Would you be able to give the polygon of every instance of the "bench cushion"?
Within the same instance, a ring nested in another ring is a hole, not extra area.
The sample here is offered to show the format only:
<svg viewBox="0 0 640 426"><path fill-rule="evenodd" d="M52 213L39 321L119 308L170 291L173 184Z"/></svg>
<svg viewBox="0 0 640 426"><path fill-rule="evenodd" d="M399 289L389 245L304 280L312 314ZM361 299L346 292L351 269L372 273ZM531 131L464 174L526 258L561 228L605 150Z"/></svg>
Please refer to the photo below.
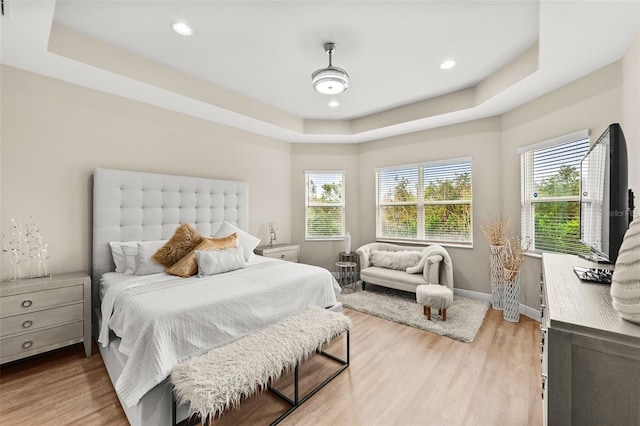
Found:
<svg viewBox="0 0 640 426"><path fill-rule="evenodd" d="M285 370L289 370L334 338L350 329L351 320L342 313L333 312L320 308L312 308L291 316L277 323L185 362L176 367L170 375L177 401L190 404L192 413L198 413L202 419L212 418L221 413L230 406L236 407L242 399L266 388L268 381L277 378Z"/></svg>

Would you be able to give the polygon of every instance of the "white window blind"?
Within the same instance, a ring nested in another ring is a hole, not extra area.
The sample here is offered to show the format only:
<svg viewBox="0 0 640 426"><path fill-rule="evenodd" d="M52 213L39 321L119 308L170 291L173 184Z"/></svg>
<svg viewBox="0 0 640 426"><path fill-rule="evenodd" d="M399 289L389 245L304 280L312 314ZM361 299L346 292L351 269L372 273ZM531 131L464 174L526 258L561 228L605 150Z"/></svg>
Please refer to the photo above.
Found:
<svg viewBox="0 0 640 426"><path fill-rule="evenodd" d="M305 240L341 239L345 234L345 197L344 186L345 176L343 171L328 171L326 172L305 172L305 231Z"/></svg>
<svg viewBox="0 0 640 426"><path fill-rule="evenodd" d="M472 210L471 169L471 159L467 158L435 163L425 163L414 165L376 169L377 195L377 239L393 241L472 244L471 214Z"/></svg>
<svg viewBox="0 0 640 426"><path fill-rule="evenodd" d="M552 252L577 254L585 252L585 247L579 242L580 224L580 163L589 148L589 139L587 130L559 138L554 141L533 145L531 149L520 150L521 162L521 239L531 241L531 250L538 252Z"/></svg>

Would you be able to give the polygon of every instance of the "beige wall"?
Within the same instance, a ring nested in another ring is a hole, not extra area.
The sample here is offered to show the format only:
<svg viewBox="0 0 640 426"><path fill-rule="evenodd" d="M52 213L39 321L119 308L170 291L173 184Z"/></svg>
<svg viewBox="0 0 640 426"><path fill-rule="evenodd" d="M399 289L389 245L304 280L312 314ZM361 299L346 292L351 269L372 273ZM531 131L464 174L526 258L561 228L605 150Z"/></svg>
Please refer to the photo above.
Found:
<svg viewBox="0 0 640 426"><path fill-rule="evenodd" d="M359 239L359 226L361 210L358 198L361 183L358 166L358 144L293 144L291 150L292 224L291 222L293 242L301 246L300 258L302 262L316 265L334 271L339 252L344 251L344 240L318 241L305 241L305 190L304 171L324 171L337 170L345 172L346 218L346 230L352 237L352 250L356 250Z"/></svg>
<svg viewBox="0 0 640 426"><path fill-rule="evenodd" d="M94 167L105 167L241 180L250 182L250 232L267 239L266 223L274 220L279 228L278 241L301 244L301 261L332 269L338 252L343 250L343 241L304 242L304 170L346 170L347 228L353 238L352 248L375 240L375 203L374 168L425 161L471 156L473 160L473 194L474 248L450 248L457 288L489 293L488 250L478 227L499 209L513 220L514 232L519 232L519 163L516 148L588 127L596 138L611 122L621 122L625 131L630 155L630 183L640 194L640 167L637 160L640 150L637 89L639 85L639 43L637 37L624 59L500 116L356 145L294 144L274 140L4 66L0 67L2 126L0 132L0 228L6 232L11 218L26 222L32 215L49 243L51 272L90 269L91 218L90 177ZM539 305L538 292L539 259L527 258L524 269L522 303L537 309Z"/></svg>
<svg viewBox="0 0 640 426"><path fill-rule="evenodd" d="M617 62L511 111L503 115L502 142L502 161L501 166L503 177L502 189L504 214L511 218L517 232L520 228L520 166L517 148L583 129L590 129L592 142L600 135L609 124L620 121L622 117L622 94L621 63ZM539 278L541 263L538 258L528 257L523 268L522 277L522 294L521 301L528 306L539 309Z"/></svg>
<svg viewBox="0 0 640 426"><path fill-rule="evenodd" d="M629 172L629 185L634 191L636 198L636 204L635 216L640 216L640 32L636 36L622 62L623 94L623 112L621 124L624 131L628 146L628 152L630 165Z"/></svg>
<svg viewBox="0 0 640 426"><path fill-rule="evenodd" d="M1 229L6 233L11 218L26 223L32 215L49 245L51 273L78 270L90 271L91 241L91 191L90 178L95 167L102 167L248 181L250 185L250 232L265 239L267 221L274 220L280 228L278 238L285 241L291 238L290 144L212 123L12 68L3 66L1 83L2 97Z"/></svg>

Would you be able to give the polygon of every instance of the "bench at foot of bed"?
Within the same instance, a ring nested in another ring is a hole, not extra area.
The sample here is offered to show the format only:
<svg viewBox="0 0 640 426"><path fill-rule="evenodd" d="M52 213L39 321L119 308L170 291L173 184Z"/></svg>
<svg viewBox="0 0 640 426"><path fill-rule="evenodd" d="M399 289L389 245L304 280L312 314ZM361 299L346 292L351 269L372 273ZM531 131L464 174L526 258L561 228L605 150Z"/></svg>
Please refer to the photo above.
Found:
<svg viewBox="0 0 640 426"><path fill-rule="evenodd" d="M176 403L189 403L195 420L201 419L206 426L218 415L228 408L238 406L241 400L267 388L290 404L290 408L271 424L276 425L316 393L320 389L349 366L350 350L350 319L343 314L317 308L312 308L293 315L277 323L178 365L173 371L170 378L173 388L174 397L173 408L173 424L176 425ZM315 352L337 361L341 365L339 369L305 396L300 399L298 389L298 364ZM289 398L268 383L275 380L284 372L294 370L294 399ZM346 361L322 351L322 347L334 338L346 332Z"/></svg>

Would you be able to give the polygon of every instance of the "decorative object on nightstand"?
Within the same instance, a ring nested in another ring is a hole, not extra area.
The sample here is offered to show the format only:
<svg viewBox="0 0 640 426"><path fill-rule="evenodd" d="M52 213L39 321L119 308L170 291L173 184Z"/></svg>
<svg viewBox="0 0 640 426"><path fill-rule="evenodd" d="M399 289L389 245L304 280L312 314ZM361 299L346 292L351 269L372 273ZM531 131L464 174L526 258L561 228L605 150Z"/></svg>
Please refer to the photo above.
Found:
<svg viewBox="0 0 640 426"><path fill-rule="evenodd" d="M261 256L278 259L294 262L298 262L299 252L299 245L287 244L275 244L272 246L259 246L254 249L254 253Z"/></svg>
<svg viewBox="0 0 640 426"><path fill-rule="evenodd" d="M490 246L490 274L492 298L492 306L494 309L503 310L504 286L503 278L504 260L504 247L505 235L510 225L510 219L505 219L500 215L493 216L489 223L480 228Z"/></svg>
<svg viewBox="0 0 640 426"><path fill-rule="evenodd" d="M344 252L347 254L350 254L351 252L351 237L348 231L345 235L344 244L345 244L345 248Z"/></svg>
<svg viewBox="0 0 640 426"><path fill-rule="evenodd" d="M91 356L91 280L88 274L81 271L38 278L0 282L0 364L13 361L73 344L83 342L86 356Z"/></svg>
<svg viewBox="0 0 640 426"><path fill-rule="evenodd" d="M48 276L48 244L44 243L44 238L35 222L30 217L31 223L25 224L16 221L12 218L11 220L12 224L10 228L10 235L9 239L2 235L2 252L9 256L12 269L12 275L11 279L15 280L17 279L43 277Z"/></svg>
<svg viewBox="0 0 640 426"><path fill-rule="evenodd" d="M277 238L276 231L279 229L275 226L275 222L268 222L269 233L270 235L270 240L268 245L269 247L273 247L275 243L277 246Z"/></svg>
<svg viewBox="0 0 640 426"><path fill-rule="evenodd" d="M640 282L638 279L640 276L640 217L636 217L631 223L624 236L615 265L611 285L610 293L612 297L612 305L622 318L628 321L640 324Z"/></svg>

